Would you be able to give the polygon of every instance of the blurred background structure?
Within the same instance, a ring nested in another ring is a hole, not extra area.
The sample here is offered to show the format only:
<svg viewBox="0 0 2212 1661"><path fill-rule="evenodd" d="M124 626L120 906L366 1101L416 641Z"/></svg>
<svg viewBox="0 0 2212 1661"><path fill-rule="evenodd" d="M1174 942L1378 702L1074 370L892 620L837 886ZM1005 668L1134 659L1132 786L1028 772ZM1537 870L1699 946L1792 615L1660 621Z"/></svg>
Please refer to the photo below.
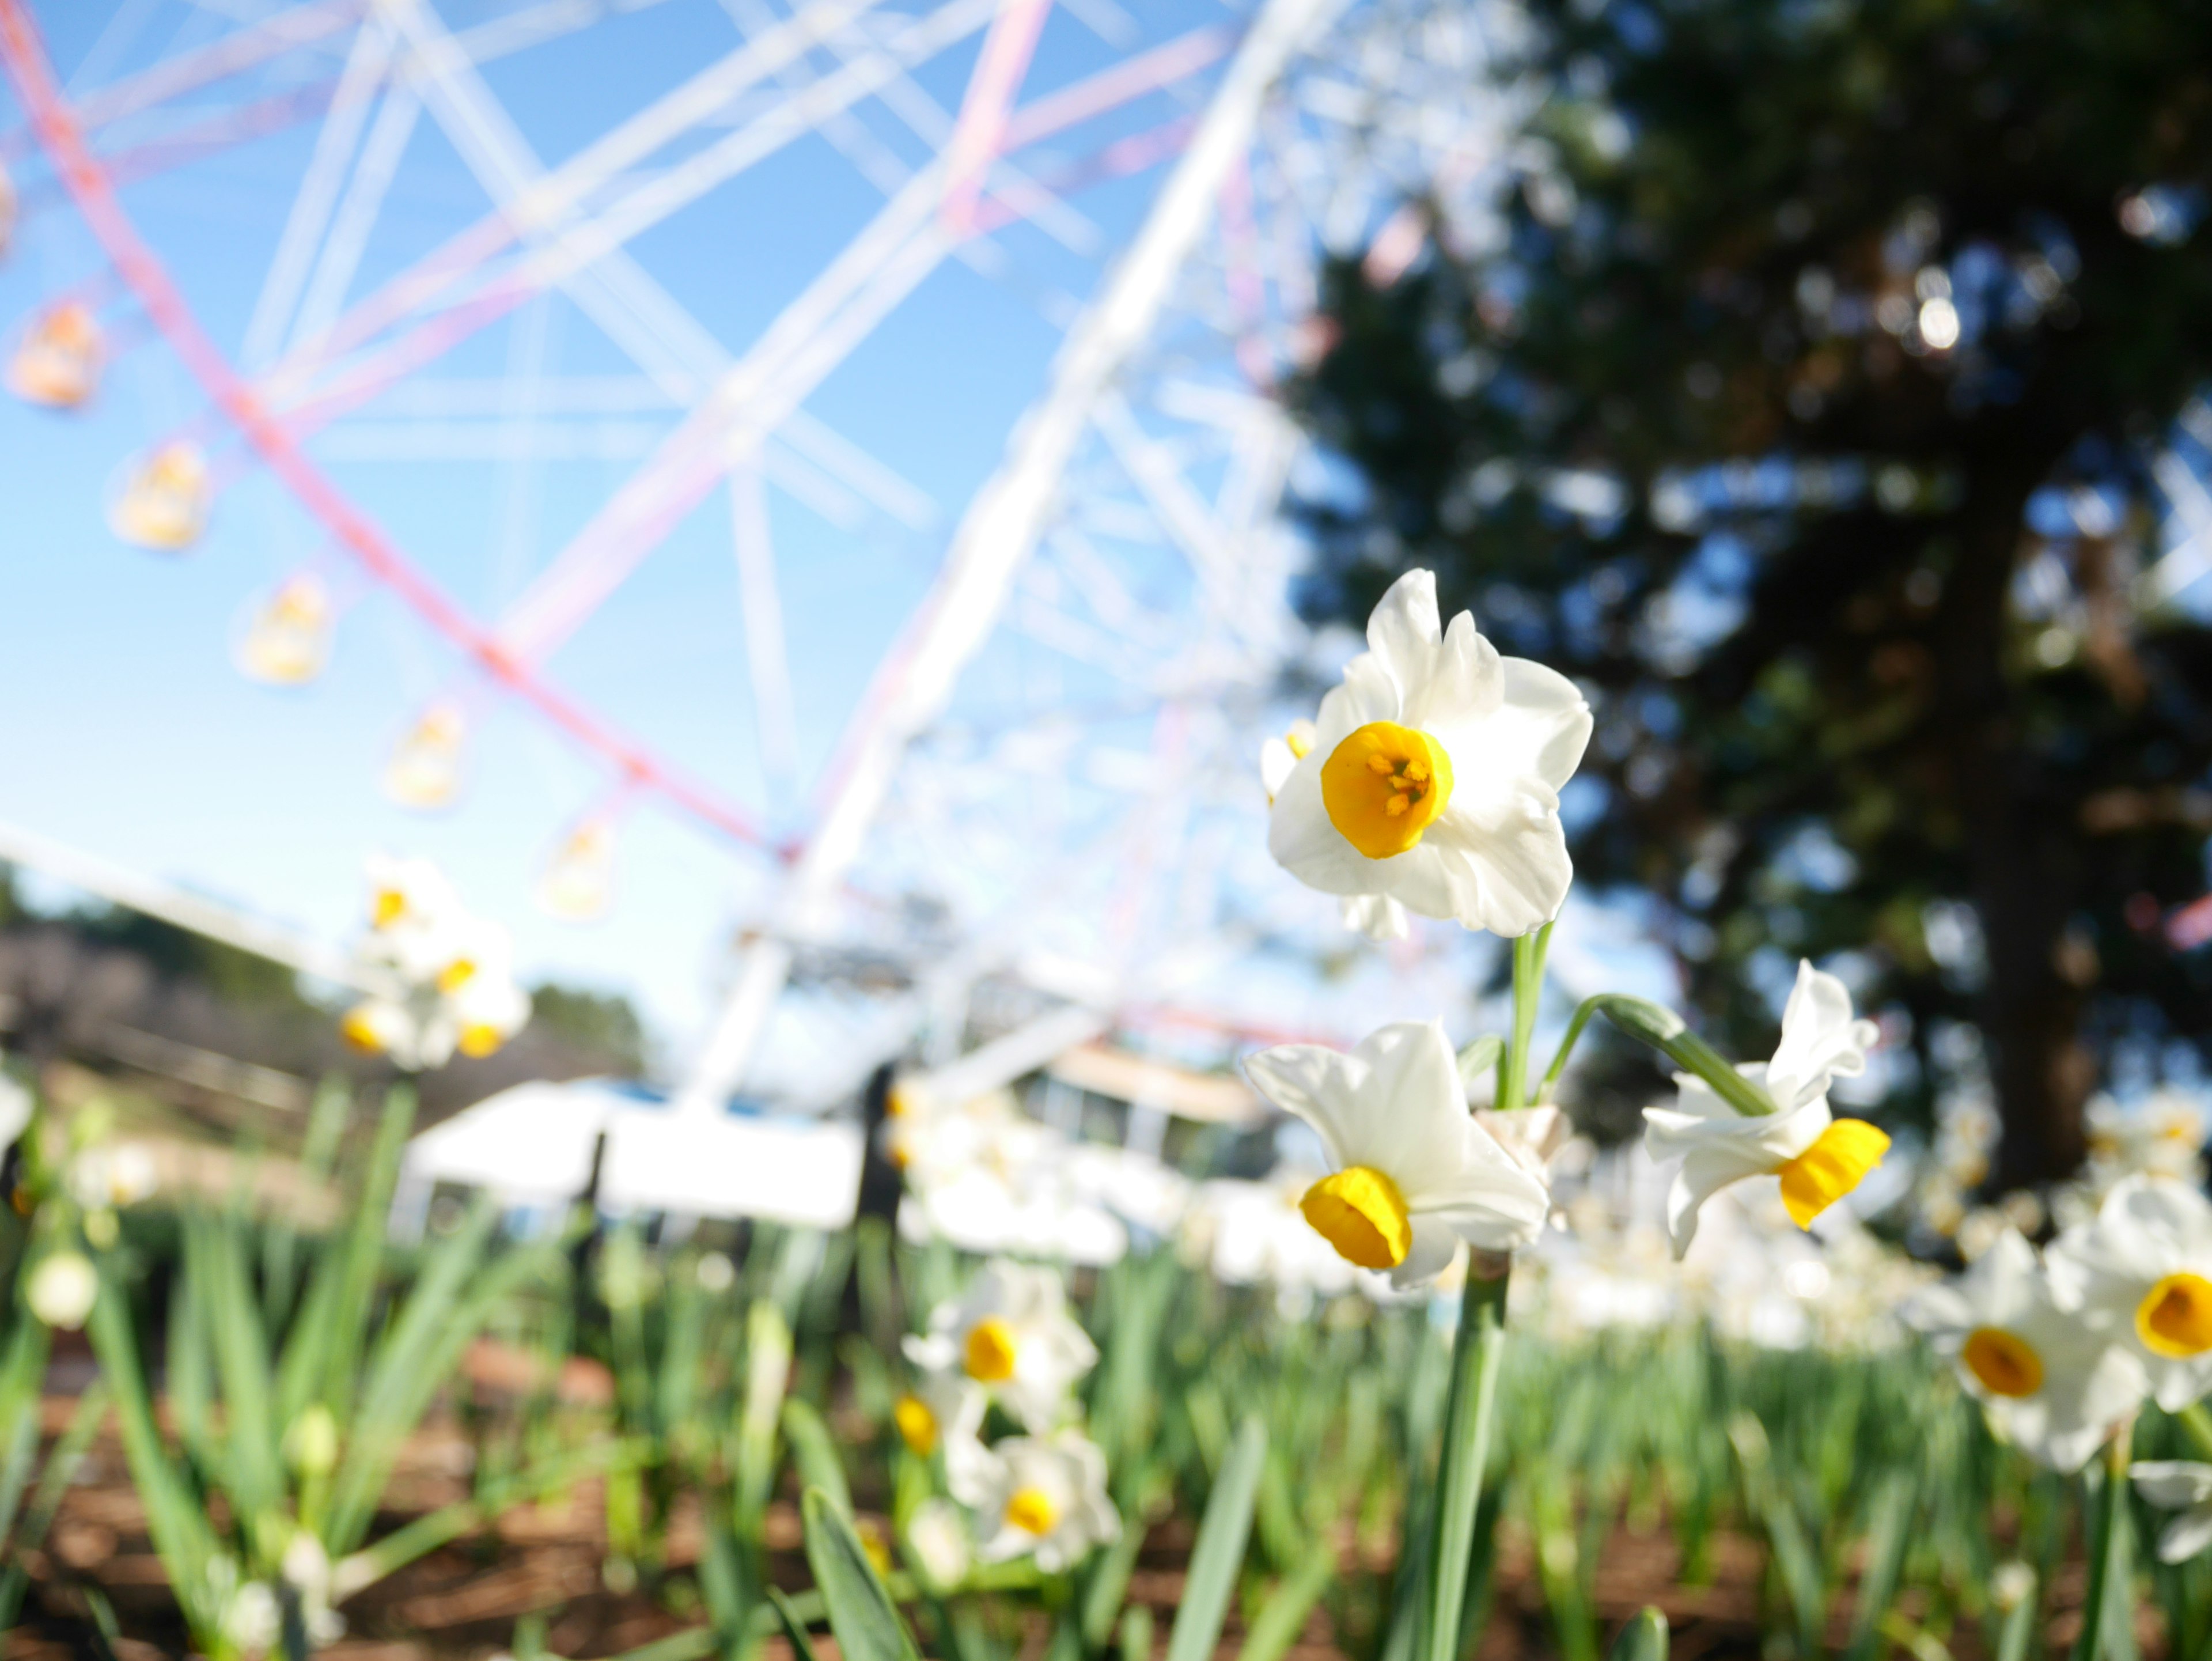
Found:
<svg viewBox="0 0 2212 1661"><path fill-rule="evenodd" d="M2207 904L2208 291L2195 25L2157 8L1648 7L1289 0L1217 9L1082 0L216 4L159 0L53 9L0 0L15 125L0 137L7 341L8 691L24 711L0 797L36 916L3 938L21 1043L129 1068L185 1097L217 1077L292 1101L334 1057L313 976L354 912L361 856L380 846L432 854L517 935L539 1003L530 1049L451 1069L437 1112L530 1078L651 1074L674 1111L842 1110L895 1061L964 1098L1027 1078L1031 1112L1156 1152L1190 1091L1259 1040L1353 1036L1409 1010L1468 1021L1491 989L1489 945L1437 927L1371 948L1267 861L1256 747L1313 705L1380 586L1419 563L1504 646L1574 672L1599 706L1599 739L1567 802L1582 877L1553 959L1566 994L1604 979L1694 1001L1741 1053L1757 1053L1801 953L1844 972L1890 1040L1862 1097L1944 1165L1947 1217L1979 1187L2051 1183L2090 1153L2091 1097L2196 1088L2212 1013ZM89 885L291 940L279 969L70 901ZM1588 1129L1618 1135L1664 1081L1622 1057L1576 1104Z"/></svg>
<svg viewBox="0 0 2212 1661"><path fill-rule="evenodd" d="M1325 992L1310 959L1336 947L1332 918L1275 889L1261 847L1257 742L1311 703L1311 645L1287 605L1298 546L1279 505L1310 448L1277 392L1314 351L1320 252L1382 233L1409 259L1420 245L1411 201L1447 179L1472 210L1504 106L1462 95L1488 50L1478 17L1450 7L1277 3L1254 12L975 3L915 9L827 1L810 7L332 6L5 13L8 60L25 122L10 133L11 455L35 538L102 543L73 574L21 562L19 618L71 617L72 660L135 657L137 680L92 691L32 644L17 671L72 732L16 770L7 809L74 860L170 878L327 941L351 911L359 856L379 843L432 852L523 934L524 961L641 1003L681 1104L712 1110L736 1092L809 1110L848 1099L883 1062L1001 1045L963 1082L980 1091L1111 1031L1218 1067L1245 1036L1357 1030L1383 986L1410 976L1440 1007L1461 1006L1476 955L1440 934ZM240 671L287 691L276 715L210 685L225 632ZM159 814L121 817L110 772L164 804Z"/></svg>

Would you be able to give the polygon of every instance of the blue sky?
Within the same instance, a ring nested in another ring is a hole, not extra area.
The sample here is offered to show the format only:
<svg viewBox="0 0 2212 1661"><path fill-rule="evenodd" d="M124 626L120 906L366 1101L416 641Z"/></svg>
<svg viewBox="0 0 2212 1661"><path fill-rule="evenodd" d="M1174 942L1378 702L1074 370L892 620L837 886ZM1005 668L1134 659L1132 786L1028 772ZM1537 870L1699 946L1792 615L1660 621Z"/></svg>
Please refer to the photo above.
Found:
<svg viewBox="0 0 2212 1661"><path fill-rule="evenodd" d="M474 904L513 927L526 971L629 991L679 1055L722 969L721 943L757 901L763 867L650 803L626 817L614 914L581 929L541 918L529 901L537 864L562 824L599 794L599 772L514 705L484 700L469 793L455 811L427 818L387 805L375 785L385 750L422 699L458 680L453 654L389 597L368 587L343 620L331 671L303 691L277 692L244 681L228 663L228 642L246 600L306 561L343 569L274 481L247 469L224 492L210 535L181 557L125 547L105 527L101 500L119 461L201 410L186 376L119 295L102 310L119 348L96 404L64 417L0 401L0 695L13 715L0 741L0 818L337 938L352 925L362 857L374 849L429 855L452 871ZM808 401L808 411L928 493L943 510L931 528L837 527L779 490L770 496L805 772L827 754L875 660L926 586L960 508L997 459L1015 417L1041 388L1061 316L1101 270L1026 228L1000 237L1001 281L949 263ZM726 503L711 497L550 665L562 688L788 833L805 824L804 799L770 789L757 754ZM640 240L631 252L730 350L741 350L883 200L829 143L812 137ZM634 458L544 462L526 482L495 461L362 460L337 431L319 448L337 483L469 609L486 617L635 465ZM125 203L218 342L235 352L307 158L312 128L276 134L125 189ZM488 67L486 81L549 166L739 41L731 17L709 0L670 1ZM351 291L356 295L485 210L485 197L428 119L417 124ZM35 6L64 77L105 41L78 92L232 27L173 0ZM94 244L33 164L15 166L27 214L0 275L0 328L100 270ZM1064 9L1050 18L1028 86L1031 95L1109 63L1117 52ZM543 319L550 362L568 374L626 375L629 366L568 301L552 299ZM1116 245L1137 223L1159 173L1085 193L1079 205ZM495 325L428 374L496 379L513 360L519 320ZM1235 12L1186 2L1127 6L1138 40L1158 40ZM915 75L940 104L957 107L980 36ZM1069 143L1068 153L1172 117L1177 102L1163 96ZM329 53L285 60L260 88L334 73ZM874 106L867 128L911 165L922 152ZM443 2L438 12L455 29L508 8ZM0 97L0 126L21 115Z"/></svg>

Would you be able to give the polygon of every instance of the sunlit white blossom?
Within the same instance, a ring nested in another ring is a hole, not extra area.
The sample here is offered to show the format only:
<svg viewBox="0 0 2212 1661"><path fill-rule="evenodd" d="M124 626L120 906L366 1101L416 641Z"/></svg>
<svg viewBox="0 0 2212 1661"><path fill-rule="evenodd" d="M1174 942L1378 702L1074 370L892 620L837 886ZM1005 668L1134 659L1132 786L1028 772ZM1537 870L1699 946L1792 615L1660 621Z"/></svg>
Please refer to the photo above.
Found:
<svg viewBox="0 0 2212 1661"><path fill-rule="evenodd" d="M1778 1175L1792 1217L1802 1227L1860 1182L1888 1147L1888 1136L1862 1120L1835 1120L1826 1097L1832 1079L1860 1075L1880 1032L1872 1022L1854 1019L1849 992L1841 981L1803 962L1784 1013L1779 1045L1770 1062L1742 1065L1738 1069L1775 1107L1766 1115L1741 1115L1700 1077L1677 1074L1678 1102L1674 1108L1646 1108L1646 1148L1655 1160L1682 1159L1668 1199L1668 1228L1678 1258L1686 1251L1696 1232L1699 1208L1712 1194L1731 1183L1759 1175Z"/></svg>
<svg viewBox="0 0 2212 1661"><path fill-rule="evenodd" d="M1460 1241L1490 1250L1509 1250L1528 1243L1542 1227L1549 1206L1548 1190L1469 1116L1453 1049L1439 1021L1396 1023L1376 1031L1348 1054L1312 1045L1282 1045L1248 1058L1245 1069L1263 1096L1308 1123L1319 1134L1334 1169L1300 1202L1306 1219L1346 1260L1364 1269L1390 1270L1394 1284L1405 1287L1432 1280L1449 1264Z"/></svg>
<svg viewBox="0 0 2212 1661"><path fill-rule="evenodd" d="M1369 649L1347 665L1342 684L1322 700L1312 747L1282 779L1272 806L1269 846L1275 859L1307 885L1350 899L1392 900L1411 911L1512 936L1526 933L1556 916L1572 878L1557 795L1577 766L1592 727L1589 708L1571 680L1528 660L1502 658L1463 612L1442 628L1432 574L1415 569L1397 580L1368 623ZM1362 927L1387 928L1387 910L1360 912Z"/></svg>

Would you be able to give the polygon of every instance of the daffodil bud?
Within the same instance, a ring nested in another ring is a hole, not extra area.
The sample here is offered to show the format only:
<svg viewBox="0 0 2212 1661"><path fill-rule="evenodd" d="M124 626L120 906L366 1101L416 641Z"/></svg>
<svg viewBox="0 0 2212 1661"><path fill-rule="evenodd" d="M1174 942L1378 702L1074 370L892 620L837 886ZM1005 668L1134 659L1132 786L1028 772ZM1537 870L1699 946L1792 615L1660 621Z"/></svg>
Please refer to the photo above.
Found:
<svg viewBox="0 0 2212 1661"><path fill-rule="evenodd" d="M294 1469L306 1477L326 1476L336 1466L339 1452L339 1435L336 1420L327 1407L317 1402L307 1407L294 1421L285 1436L285 1452Z"/></svg>
<svg viewBox="0 0 2212 1661"><path fill-rule="evenodd" d="M98 1275L90 1261L79 1252L66 1250L50 1253L33 1269L27 1287L27 1300L33 1313L49 1328L68 1330L81 1329L88 1317L99 1293Z"/></svg>

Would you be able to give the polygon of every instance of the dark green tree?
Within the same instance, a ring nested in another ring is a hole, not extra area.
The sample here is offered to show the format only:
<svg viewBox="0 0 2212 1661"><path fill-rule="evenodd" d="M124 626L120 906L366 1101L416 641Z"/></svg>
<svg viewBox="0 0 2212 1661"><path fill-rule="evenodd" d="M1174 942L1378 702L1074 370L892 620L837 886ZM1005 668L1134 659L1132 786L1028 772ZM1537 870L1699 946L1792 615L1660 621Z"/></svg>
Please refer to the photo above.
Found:
<svg viewBox="0 0 2212 1661"><path fill-rule="evenodd" d="M2001 1185L2062 1177L2083 1153L2082 1106L2103 1066L2212 1042L2212 964L2166 924L2203 891L2212 757L2212 582L2176 590L2195 552L2159 565L2164 513L2212 514L2168 468L2205 470L2212 420L2194 396L2212 377L2212 232L2197 228L2212 172L2212 9L2136 0L1532 0L1529 45L1510 72L1534 95L1502 199L1502 234L1459 252L1446 234L1393 282L1343 261L1325 291L1334 342L1297 389L1302 408L1350 481L1306 504L1318 545L1308 609L1356 621L1399 570L1425 563L1506 651L1542 658L1589 687L1599 723L1571 821L1582 881L1645 891L1706 1017L1747 1054L1772 1035L1771 988L1796 956L1851 953L1920 1061L1891 1110L1921 1112L1943 1078L1986 1067L2004 1122Z"/></svg>

